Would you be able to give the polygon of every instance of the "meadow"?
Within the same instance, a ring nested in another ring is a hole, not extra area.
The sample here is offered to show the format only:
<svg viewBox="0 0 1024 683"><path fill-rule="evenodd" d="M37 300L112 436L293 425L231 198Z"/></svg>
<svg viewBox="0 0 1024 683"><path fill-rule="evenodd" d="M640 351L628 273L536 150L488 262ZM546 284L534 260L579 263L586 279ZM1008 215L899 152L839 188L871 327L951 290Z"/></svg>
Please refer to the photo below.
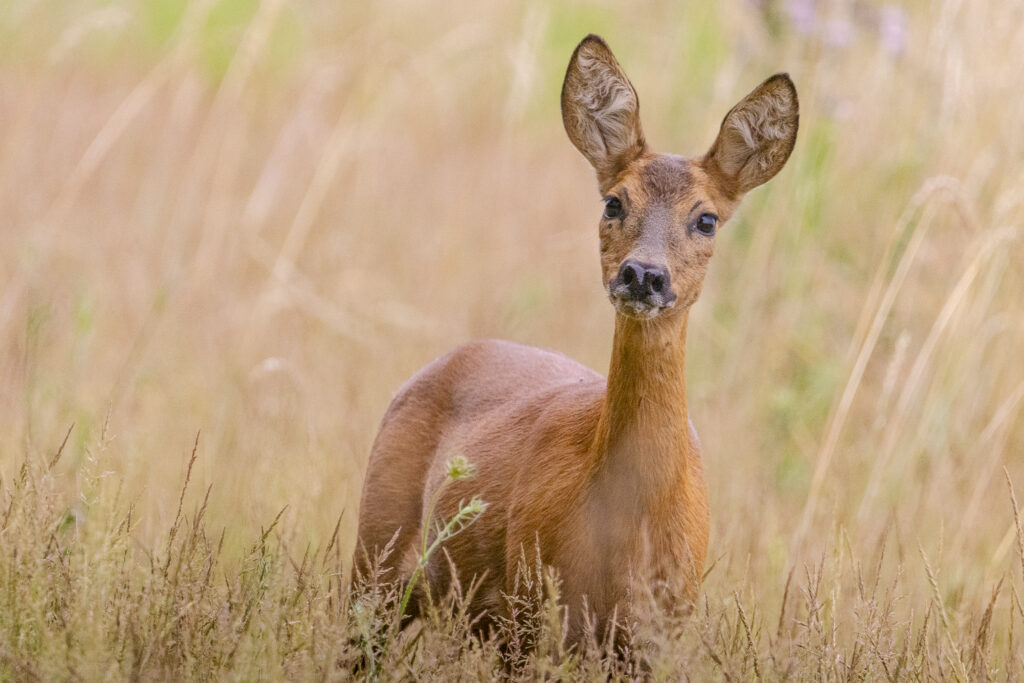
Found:
<svg viewBox="0 0 1024 683"><path fill-rule="evenodd" d="M1024 4L1000 0L879 2L830 0L616 3L345 2L265 0L11 0L0 5L0 680L347 679L355 671L384 680L486 680L503 671L515 678L1018 680L1024 663L1024 136ZM633 661L567 651L552 604L523 617L536 648L503 663L496 643L473 641L457 605L396 634L394 599L371 585L353 602L347 588L363 473L380 417L399 385L424 363L467 340L494 336L557 350L605 373L614 319L599 278L596 225L602 208L592 170L566 139L559 113L559 87L571 49L589 31L605 36L637 87L646 135L656 149L697 156L707 150L728 107L771 73L789 71L800 93L802 127L791 161L721 231L702 296L691 312L688 336L688 411L701 436L711 501L711 562L695 613L638 628Z"/></svg>

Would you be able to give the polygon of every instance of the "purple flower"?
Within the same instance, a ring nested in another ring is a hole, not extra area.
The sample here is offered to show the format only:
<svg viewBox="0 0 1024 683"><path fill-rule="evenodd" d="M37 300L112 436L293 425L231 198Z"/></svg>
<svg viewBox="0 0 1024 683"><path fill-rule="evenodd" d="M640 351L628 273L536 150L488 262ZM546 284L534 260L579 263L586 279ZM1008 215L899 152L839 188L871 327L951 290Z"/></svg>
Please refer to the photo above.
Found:
<svg viewBox="0 0 1024 683"><path fill-rule="evenodd" d="M786 11L790 20L797 32L805 35L813 32L817 23L817 12L815 0L787 0L786 5Z"/></svg>
<svg viewBox="0 0 1024 683"><path fill-rule="evenodd" d="M854 27L848 20L841 18L838 18L829 20L825 27L824 34L824 40L829 46L840 48L848 46L852 42L854 35Z"/></svg>
<svg viewBox="0 0 1024 683"><path fill-rule="evenodd" d="M878 28L880 41L884 50L892 55L901 55L906 49L908 41L908 16L904 10L894 5L885 5L880 9Z"/></svg>

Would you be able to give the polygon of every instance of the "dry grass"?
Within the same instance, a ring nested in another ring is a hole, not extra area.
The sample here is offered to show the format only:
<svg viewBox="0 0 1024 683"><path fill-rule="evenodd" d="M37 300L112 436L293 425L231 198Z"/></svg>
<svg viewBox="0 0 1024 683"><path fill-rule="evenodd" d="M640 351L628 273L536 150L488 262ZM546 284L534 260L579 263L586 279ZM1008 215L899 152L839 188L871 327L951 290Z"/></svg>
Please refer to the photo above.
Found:
<svg viewBox="0 0 1024 683"><path fill-rule="evenodd" d="M792 161L722 232L707 284L689 323L689 408L703 440L712 501L712 568L697 615L636 631L636 662L561 655L558 620L548 604L524 621L539 649L512 662L519 676L631 676L638 661L658 677L1015 679L1023 666L1024 534L1006 483L1024 491L1024 103L1024 7L997 0L922 2L907 6L905 50L888 50L901 24L893 10L869 2L658 3L639 13L608 5L355 3L231 0L74 2L14 0L0 12L0 678L336 678L370 657L385 677L487 678L500 663L496 646L468 641L462 613L441 610L419 630L389 636L394 602L371 590L354 613L343 594L364 465L377 422L393 392L420 365L463 340L490 335L558 349L601 371L607 366L613 316L598 281L595 228L600 205L590 170L564 137L557 109L561 75L573 44L588 31L604 33L638 86L648 138L659 148L695 154L707 148L727 107L772 71L788 69L801 92L801 132ZM801 26L800 8L817 11L815 26Z"/></svg>

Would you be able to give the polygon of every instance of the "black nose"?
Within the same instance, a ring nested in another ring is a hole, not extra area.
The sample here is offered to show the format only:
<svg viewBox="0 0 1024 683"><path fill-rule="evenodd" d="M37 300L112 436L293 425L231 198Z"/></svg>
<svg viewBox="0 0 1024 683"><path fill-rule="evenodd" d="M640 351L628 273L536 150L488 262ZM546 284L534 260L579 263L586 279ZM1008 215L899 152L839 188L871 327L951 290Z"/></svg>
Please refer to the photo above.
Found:
<svg viewBox="0 0 1024 683"><path fill-rule="evenodd" d="M625 261L621 266L617 278L619 282L627 287L631 298L638 301L646 301L656 294L666 298L670 290L670 277L667 269L660 267L645 264L634 261Z"/></svg>

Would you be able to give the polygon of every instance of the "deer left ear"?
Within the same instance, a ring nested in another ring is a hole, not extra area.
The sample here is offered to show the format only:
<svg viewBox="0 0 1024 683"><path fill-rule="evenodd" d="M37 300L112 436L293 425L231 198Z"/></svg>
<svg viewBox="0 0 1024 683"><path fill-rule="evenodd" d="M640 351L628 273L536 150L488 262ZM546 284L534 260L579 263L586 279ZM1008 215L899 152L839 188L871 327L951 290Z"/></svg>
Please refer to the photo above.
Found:
<svg viewBox="0 0 1024 683"><path fill-rule="evenodd" d="M786 163L795 144L799 122L799 105L796 89L788 74L776 74L762 83L730 110L723 120L718 137L704 158L704 162L710 173L717 178L726 194L735 198L766 182L776 175Z"/></svg>

